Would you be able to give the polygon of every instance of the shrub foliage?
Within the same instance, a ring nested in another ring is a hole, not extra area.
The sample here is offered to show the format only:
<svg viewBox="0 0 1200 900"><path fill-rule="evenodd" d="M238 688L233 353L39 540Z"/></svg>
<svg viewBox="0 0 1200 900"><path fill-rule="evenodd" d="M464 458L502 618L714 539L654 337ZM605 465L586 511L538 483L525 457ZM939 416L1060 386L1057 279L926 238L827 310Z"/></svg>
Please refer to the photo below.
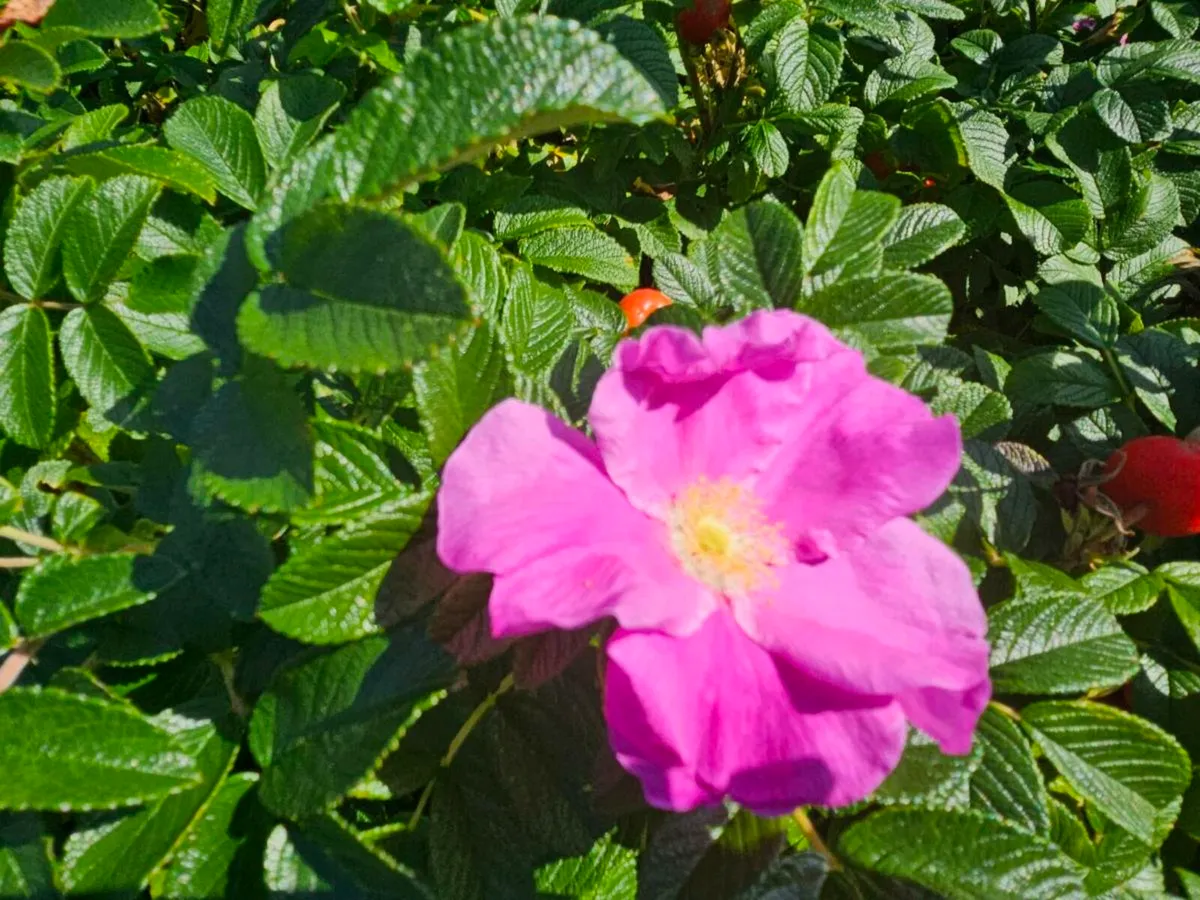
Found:
<svg viewBox="0 0 1200 900"><path fill-rule="evenodd" d="M1200 299L1193 251L1200 200L1200 5L1192 0L771 0L734 3L732 24L702 48L680 41L670 0L360 0L11 0L0 14L0 190L4 199L0 379L0 678L0 897L193 898L772 898L1199 898L1200 791L1189 788L1200 732L1200 543L1122 537L1075 475L1137 434L1186 433L1200 424ZM515 395L581 424L594 383L627 325L615 300L637 285L656 285L675 301L648 322L698 328L767 307L790 307L822 320L866 354L874 371L960 418L967 441L959 479L921 521L969 560L988 608L996 693L969 757L949 758L915 734L900 767L870 801L852 809L809 811L825 846L790 819L764 820L733 808L670 816L650 810L606 752L593 633L493 642L484 617L488 581L441 570L432 547L438 468L485 409Z"/></svg>

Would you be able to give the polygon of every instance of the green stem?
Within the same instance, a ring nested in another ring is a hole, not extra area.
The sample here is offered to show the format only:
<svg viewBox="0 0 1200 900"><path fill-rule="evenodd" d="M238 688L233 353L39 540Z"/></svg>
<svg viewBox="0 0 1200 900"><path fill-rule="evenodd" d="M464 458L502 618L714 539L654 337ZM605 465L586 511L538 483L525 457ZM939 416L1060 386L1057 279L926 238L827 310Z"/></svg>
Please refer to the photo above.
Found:
<svg viewBox="0 0 1200 900"><path fill-rule="evenodd" d="M1101 353L1113 374L1124 397L1124 401L1131 410L1136 411L1135 395L1111 348L1104 348Z"/></svg>
<svg viewBox="0 0 1200 900"><path fill-rule="evenodd" d="M496 704L500 698L515 687L514 676L510 673L501 682L494 691L478 704L453 738L440 762L440 769L447 769L451 764L474 729L484 717ZM420 797L416 808L408 824L408 829L412 830L416 827L430 799L436 780L436 775L426 786Z"/></svg>

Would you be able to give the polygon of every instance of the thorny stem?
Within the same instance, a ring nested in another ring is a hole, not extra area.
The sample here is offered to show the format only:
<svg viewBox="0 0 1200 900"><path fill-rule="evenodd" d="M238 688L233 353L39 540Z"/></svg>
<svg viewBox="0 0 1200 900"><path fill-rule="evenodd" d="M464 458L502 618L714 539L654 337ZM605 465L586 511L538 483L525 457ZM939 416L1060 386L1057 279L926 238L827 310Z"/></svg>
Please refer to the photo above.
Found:
<svg viewBox="0 0 1200 900"><path fill-rule="evenodd" d="M6 538L12 541L38 547L53 552L60 552L64 550L64 546L52 539L9 526L0 526L0 538Z"/></svg>
<svg viewBox="0 0 1200 900"><path fill-rule="evenodd" d="M33 659L43 643L39 639L22 645L10 652L0 663L0 694L2 694L15 684L20 677L26 667Z"/></svg>
<svg viewBox="0 0 1200 900"><path fill-rule="evenodd" d="M825 858L830 871L839 871L842 867L840 862L828 847L820 835L809 817L803 808L798 808L792 812L792 817L807 840L813 850Z"/></svg>
<svg viewBox="0 0 1200 900"><path fill-rule="evenodd" d="M515 686L514 676L510 673L500 683L495 690L491 693L478 705L456 733L440 763L440 768L445 769L449 767L474 729L484 717L496 704L500 698ZM412 830L417 826L431 796L436 780L436 776L426 786L408 823L408 829Z"/></svg>

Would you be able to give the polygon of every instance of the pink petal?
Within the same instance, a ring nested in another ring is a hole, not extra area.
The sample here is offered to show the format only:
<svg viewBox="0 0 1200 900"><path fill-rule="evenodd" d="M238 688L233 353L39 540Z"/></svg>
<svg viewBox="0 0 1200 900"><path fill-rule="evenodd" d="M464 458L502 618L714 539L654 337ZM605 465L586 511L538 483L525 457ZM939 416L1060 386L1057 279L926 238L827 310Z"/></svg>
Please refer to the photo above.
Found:
<svg viewBox="0 0 1200 900"><path fill-rule="evenodd" d="M688 634L696 630L715 607L717 601L704 586L682 573L673 557L656 544L663 529L659 526L643 534L642 540L630 540L624 547L582 547L556 550L513 571L496 576L489 608L495 636L525 635L555 628L572 630L613 615L624 627L640 629L661 629L673 634ZM597 507L592 513L603 514Z"/></svg>
<svg viewBox="0 0 1200 900"><path fill-rule="evenodd" d="M714 480L726 477L741 480L763 468L790 432L791 421L807 403L807 388L816 364L836 355L859 361L859 355L842 345L821 324L789 311L759 312L727 327L706 329L702 340L687 330L665 327L650 330L640 340L623 342L617 349L614 367L599 380L589 415L606 470L635 506L661 518L677 491L703 477Z"/></svg>
<svg viewBox="0 0 1200 900"><path fill-rule="evenodd" d="M969 751L973 727L989 697L986 618L965 563L951 550L907 519L895 519L851 552L813 565L797 564L784 568L776 595L734 602L735 616L747 633L767 650L782 655L811 676L850 693L897 698L912 722L935 738L948 753Z"/></svg>
<svg viewBox="0 0 1200 900"><path fill-rule="evenodd" d="M855 367L825 364L815 378L803 417L793 421L790 439L754 487L767 504L767 517L783 524L787 533L819 553L830 554L845 550L897 516L907 516L926 508L944 492L961 465L961 432L953 417L934 418L923 401Z"/></svg>
<svg viewBox="0 0 1200 900"><path fill-rule="evenodd" d="M801 674L748 640L726 613L716 613L694 635L682 639L656 633L618 631L609 643L604 705L613 748L622 765L641 779L648 802L657 807L681 811L717 802L725 795L758 813L773 816L805 804L845 805L871 793L897 764L903 749L906 731L903 713L895 702L855 699Z"/></svg>
<svg viewBox="0 0 1200 900"><path fill-rule="evenodd" d="M612 614L636 627L658 627L679 633L696 629L714 602L707 592L683 573L667 547L665 528L634 509L604 473L596 449L585 437L538 407L510 399L488 411L446 463L438 500L438 552L445 565L459 572L491 572L495 577L490 606L493 631L500 638L553 628L574 629Z"/></svg>

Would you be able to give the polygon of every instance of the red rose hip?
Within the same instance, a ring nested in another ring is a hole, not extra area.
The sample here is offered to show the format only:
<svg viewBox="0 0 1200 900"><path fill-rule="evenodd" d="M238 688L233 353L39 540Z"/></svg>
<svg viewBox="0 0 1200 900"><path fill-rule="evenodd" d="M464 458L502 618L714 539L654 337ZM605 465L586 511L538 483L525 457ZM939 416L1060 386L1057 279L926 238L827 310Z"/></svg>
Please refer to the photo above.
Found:
<svg viewBox="0 0 1200 900"><path fill-rule="evenodd" d="M703 45L708 43L716 31L728 24L731 10L731 0L693 0L692 8L681 11L677 18L679 32L684 39L693 45Z"/></svg>
<svg viewBox="0 0 1200 900"><path fill-rule="evenodd" d="M1110 456L1105 465L1105 474L1110 478L1099 488L1117 504L1133 524L1149 534L1165 537L1175 537L1200 534L1200 442L1165 436L1149 436L1131 440Z"/></svg>
<svg viewBox="0 0 1200 900"><path fill-rule="evenodd" d="M641 288L631 292L622 299L619 304L624 314L630 330L636 328L642 324L656 311L672 304L672 299L660 291L652 288Z"/></svg>

